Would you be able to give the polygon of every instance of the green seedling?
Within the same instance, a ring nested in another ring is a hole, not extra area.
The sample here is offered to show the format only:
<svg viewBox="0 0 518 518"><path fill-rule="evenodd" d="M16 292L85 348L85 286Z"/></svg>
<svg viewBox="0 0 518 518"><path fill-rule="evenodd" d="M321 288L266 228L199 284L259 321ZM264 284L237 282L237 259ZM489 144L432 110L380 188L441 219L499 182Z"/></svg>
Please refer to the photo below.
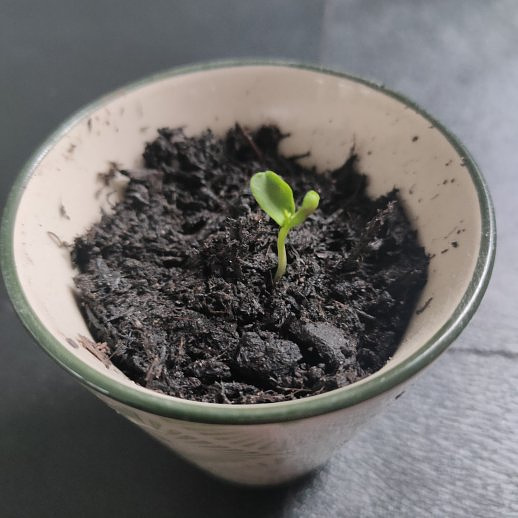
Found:
<svg viewBox="0 0 518 518"><path fill-rule="evenodd" d="M277 270L273 281L277 283L286 271L287 261L285 245L286 238L290 229L303 223L318 207L320 198L318 193L312 190L307 192L300 207L296 210L292 188L281 177L272 171L254 173L251 179L250 186L252 194L262 210L268 214L280 227L277 240L278 262Z"/></svg>

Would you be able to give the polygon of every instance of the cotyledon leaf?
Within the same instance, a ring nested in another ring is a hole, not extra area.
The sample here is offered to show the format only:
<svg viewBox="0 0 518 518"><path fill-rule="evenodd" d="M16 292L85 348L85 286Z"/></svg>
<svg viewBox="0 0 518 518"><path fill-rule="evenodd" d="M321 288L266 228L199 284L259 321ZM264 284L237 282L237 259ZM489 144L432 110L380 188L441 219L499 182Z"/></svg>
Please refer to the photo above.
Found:
<svg viewBox="0 0 518 518"><path fill-rule="evenodd" d="M285 225L295 212L295 205L292 188L281 177L272 171L255 173L251 179L250 186L253 195L260 207L265 212L281 227Z"/></svg>

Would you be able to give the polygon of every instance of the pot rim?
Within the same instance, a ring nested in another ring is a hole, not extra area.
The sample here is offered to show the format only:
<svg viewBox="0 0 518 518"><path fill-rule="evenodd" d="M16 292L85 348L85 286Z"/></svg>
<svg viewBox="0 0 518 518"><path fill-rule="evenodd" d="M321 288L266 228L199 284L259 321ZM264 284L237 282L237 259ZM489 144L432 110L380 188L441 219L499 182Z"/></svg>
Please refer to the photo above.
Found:
<svg viewBox="0 0 518 518"><path fill-rule="evenodd" d="M315 65L297 62L262 59L232 60L204 62L170 69L131 83L95 100L73 114L44 141L24 165L11 190L5 207L0 232L0 262L5 284L12 303L20 319L39 345L56 361L83 384L101 394L132 407L165 417L205 423L240 424L274 423L302 419L344 409L380 395L408 380L438 357L463 330L479 306L490 279L496 251L496 226L493 206L487 186L476 162L456 136L418 105L403 95L375 82ZM390 368L381 376L374 379L370 376L354 384L318 395L288 402L236 405L197 402L163 395L138 386L127 386L86 364L65 348L46 328L28 302L17 274L13 246L15 221L18 207L25 188L38 165L51 148L75 125L108 102L124 94L154 82L176 76L214 69L234 68L244 66L296 68L347 79L369 87L393 98L416 111L442 133L463 160L477 192L482 223L479 252L473 276L460 302L443 326L411 356Z"/></svg>

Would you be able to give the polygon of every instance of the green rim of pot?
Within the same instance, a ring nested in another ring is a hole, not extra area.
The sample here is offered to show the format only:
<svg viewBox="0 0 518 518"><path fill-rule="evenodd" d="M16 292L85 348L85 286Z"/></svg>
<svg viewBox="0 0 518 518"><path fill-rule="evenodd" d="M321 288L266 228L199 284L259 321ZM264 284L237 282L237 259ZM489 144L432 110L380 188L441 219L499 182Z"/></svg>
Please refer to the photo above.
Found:
<svg viewBox="0 0 518 518"><path fill-rule="evenodd" d="M0 234L0 260L5 283L13 305L23 323L43 349L63 367L87 386L99 393L136 408L158 415L203 423L248 424L282 422L315 416L352 406L377 396L409 379L433 361L460 334L475 312L487 287L491 275L496 249L496 231L493 207L485 181L475 161L455 136L419 106L402 95L373 82L346 74L307 64L264 60L231 60L196 64L163 72L133 83L95 101L73 115L48 137L22 169L10 193L4 212ZM460 302L448 320L433 337L408 358L376 378L366 378L363 382L315 396L295 401L250 405L231 405L194 402L166 396L139 388L125 385L82 362L50 334L27 301L17 274L13 249L14 225L20 199L36 167L49 150L72 127L104 104L120 95L161 79L217 68L241 67L242 66L273 66L297 68L348 79L363 84L398 100L420 114L442 133L464 160L478 194L482 226L479 254L473 277Z"/></svg>

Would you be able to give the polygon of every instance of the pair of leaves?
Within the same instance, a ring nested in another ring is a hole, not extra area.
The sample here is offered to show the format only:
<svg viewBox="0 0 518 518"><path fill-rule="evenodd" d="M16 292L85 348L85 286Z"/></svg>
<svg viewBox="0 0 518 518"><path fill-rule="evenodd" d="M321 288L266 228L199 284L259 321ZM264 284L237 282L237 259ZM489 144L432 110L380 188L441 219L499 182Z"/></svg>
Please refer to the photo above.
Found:
<svg viewBox="0 0 518 518"><path fill-rule="evenodd" d="M293 192L288 183L284 181L281 177L272 171L266 171L254 174L250 183L251 192L259 205L281 228L286 227L291 228L301 223L312 213L317 209L319 202L319 195L314 191L309 191L305 196L302 204L300 208L296 210Z"/></svg>

